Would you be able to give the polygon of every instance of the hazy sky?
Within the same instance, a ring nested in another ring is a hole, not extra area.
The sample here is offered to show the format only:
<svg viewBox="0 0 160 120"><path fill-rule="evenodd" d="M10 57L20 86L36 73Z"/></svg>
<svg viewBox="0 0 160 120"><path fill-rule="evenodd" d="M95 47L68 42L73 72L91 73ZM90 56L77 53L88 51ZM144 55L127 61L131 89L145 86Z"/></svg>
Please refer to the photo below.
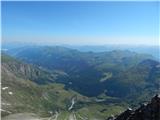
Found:
<svg viewBox="0 0 160 120"><path fill-rule="evenodd" d="M158 30L159 24L158 18L160 14L158 8L159 2L2 2L2 40L6 42L16 42L14 41L23 42L28 42L44 44L65 44L88 45L125 44L139 44L154 45L158 44L158 36L159 32Z"/></svg>

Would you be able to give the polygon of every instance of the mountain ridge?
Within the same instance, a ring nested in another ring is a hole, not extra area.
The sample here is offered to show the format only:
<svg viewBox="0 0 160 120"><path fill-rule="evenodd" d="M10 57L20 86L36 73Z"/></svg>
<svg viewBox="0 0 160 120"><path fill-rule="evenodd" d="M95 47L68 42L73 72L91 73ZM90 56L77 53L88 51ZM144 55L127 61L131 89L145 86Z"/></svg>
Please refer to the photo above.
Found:
<svg viewBox="0 0 160 120"><path fill-rule="evenodd" d="M130 108L129 108L118 116L119 117L115 117L113 116L107 119L108 120L159 120L160 118L160 95L156 94L158 95L156 95L152 98L150 102L146 103L145 103L138 108L134 110L133 110Z"/></svg>
<svg viewBox="0 0 160 120"><path fill-rule="evenodd" d="M152 59L151 55L139 54L135 53L135 52L116 50L109 52L93 53L95 52L80 52L77 50L61 47L55 46L57 47L42 47L44 46L38 47L27 47L21 50L17 51L21 51L14 56L28 63L35 64L43 68L51 70L60 70L69 75L69 77L65 80L60 82L64 83L65 81L66 86L71 88L81 93L82 94L90 96L95 96L103 92L111 78L117 79L119 74L123 74L124 73L141 62L146 59ZM111 74L113 75L110 78L106 77L104 78L108 78L108 80L103 80L104 82L102 83L100 82L104 77L104 75L108 75ZM14 51L12 51L11 55L13 55ZM73 84L69 84L67 83L72 83ZM90 91L88 90L86 89L90 89ZM117 76L117 78L114 77Z"/></svg>

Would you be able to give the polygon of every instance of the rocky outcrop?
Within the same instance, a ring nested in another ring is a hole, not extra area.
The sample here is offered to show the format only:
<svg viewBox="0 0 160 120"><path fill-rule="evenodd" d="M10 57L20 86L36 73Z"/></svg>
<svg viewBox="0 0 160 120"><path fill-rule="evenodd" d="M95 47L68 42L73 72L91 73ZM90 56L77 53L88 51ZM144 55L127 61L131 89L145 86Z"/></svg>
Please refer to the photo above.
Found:
<svg viewBox="0 0 160 120"><path fill-rule="evenodd" d="M147 104L143 104L142 106L135 110L130 109L130 108L128 109L117 117L118 118L111 117L107 119L110 120L160 120L160 95L156 95L156 96L152 98L151 102Z"/></svg>

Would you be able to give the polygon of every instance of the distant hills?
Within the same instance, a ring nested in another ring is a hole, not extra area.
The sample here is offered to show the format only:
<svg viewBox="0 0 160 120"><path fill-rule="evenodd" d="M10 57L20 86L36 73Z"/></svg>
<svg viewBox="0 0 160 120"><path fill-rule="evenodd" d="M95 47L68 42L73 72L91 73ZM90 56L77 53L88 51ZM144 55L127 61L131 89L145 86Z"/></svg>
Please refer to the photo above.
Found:
<svg viewBox="0 0 160 120"><path fill-rule="evenodd" d="M144 54L140 54L133 52L125 50L125 51L120 50L116 50L109 52L102 52L98 53L90 52L81 52L77 50L63 47L42 47L36 46L38 47L28 47L15 50L17 51L12 50L10 54L28 63L33 64L51 71L62 71L68 76L63 82L62 80L59 82L65 83L66 86L75 90L82 94L89 96L96 96L107 90L106 94L111 95L117 97L125 97L132 94L130 93L135 93L139 90L144 89L147 85L149 80L147 80L151 75L150 73L159 63L155 61L151 55ZM156 80L151 80L157 82L157 78L151 78ZM147 66L152 67L146 69L143 67L147 67ZM108 77L107 74L112 74L112 76ZM146 66L142 64L147 61ZM153 62L157 63L152 65L152 61ZM103 82L100 81L104 78ZM67 84L71 82L73 84ZM159 71L158 67L156 70ZM106 76L107 80L104 79ZM140 70L145 69L142 71Z"/></svg>
<svg viewBox="0 0 160 120"><path fill-rule="evenodd" d="M94 45L78 46L73 46L69 45L67 46L66 44L67 47L79 50L79 51L88 52L90 51L95 52L103 52L117 50L129 50L137 53L144 54L149 54L153 55L156 59L160 59L160 51L159 46L139 45L118 45L120 44L114 45L115 44L111 45Z"/></svg>
<svg viewBox="0 0 160 120"><path fill-rule="evenodd" d="M116 46L116 44L100 45L69 45L65 44L63 45L59 45L65 47L72 49L75 49L82 52L109 52L115 50L127 50L142 54L149 54L151 55L158 60L160 60L160 50L158 44L157 46L141 45L129 45L121 44L123 45L117 44ZM10 43L6 43L2 44L2 49L5 50L11 50L17 48L31 46L42 46L42 45L27 43L11 42ZM55 45L49 44L47 45L49 46L53 46ZM59 46L58 44L57 46ZM43 45L44 47L44 44Z"/></svg>

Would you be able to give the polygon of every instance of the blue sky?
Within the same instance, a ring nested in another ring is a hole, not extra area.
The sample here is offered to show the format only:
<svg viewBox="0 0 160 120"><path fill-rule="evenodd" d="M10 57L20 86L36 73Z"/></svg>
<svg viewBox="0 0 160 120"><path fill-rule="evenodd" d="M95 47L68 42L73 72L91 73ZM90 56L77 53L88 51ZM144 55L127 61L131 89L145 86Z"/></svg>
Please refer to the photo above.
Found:
<svg viewBox="0 0 160 120"><path fill-rule="evenodd" d="M139 44L154 45L158 44L158 33L159 35L158 27L159 23L158 22L159 11L157 2L2 2L2 40L6 42L29 42L43 44L62 44L85 45L91 45L120 44Z"/></svg>

